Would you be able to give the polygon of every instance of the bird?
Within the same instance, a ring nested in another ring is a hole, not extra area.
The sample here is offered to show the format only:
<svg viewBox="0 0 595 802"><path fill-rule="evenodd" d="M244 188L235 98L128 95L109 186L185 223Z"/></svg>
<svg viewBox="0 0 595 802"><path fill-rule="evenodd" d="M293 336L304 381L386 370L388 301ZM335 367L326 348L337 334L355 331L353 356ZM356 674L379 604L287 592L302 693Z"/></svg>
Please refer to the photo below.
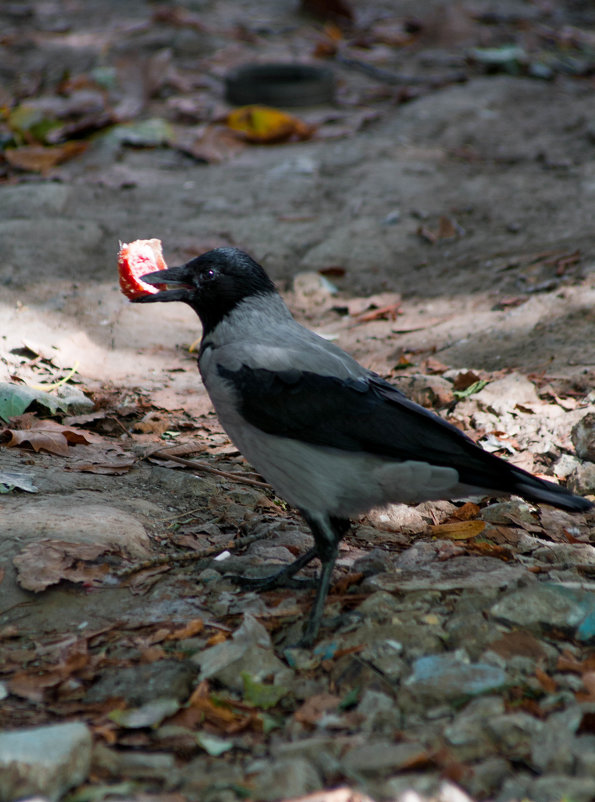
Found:
<svg viewBox="0 0 595 802"><path fill-rule="evenodd" d="M197 366L224 431L250 464L267 480L279 496L299 511L310 528L315 544L291 564L269 576L244 581L252 587L264 590L283 585L297 586L301 580L293 576L315 558L321 561L315 596L299 645L307 648L317 641L340 542L353 517L392 503L419 503L431 500L460 498L476 494L499 496L517 495L533 503L544 503L573 512L588 511L593 503L554 483L535 476L486 451L454 425L409 399L403 392L332 343L297 322L264 269L248 254L236 248L224 247L211 250L181 265L143 275L142 280L161 289L133 300L138 303L184 302L196 312L203 326Z"/></svg>

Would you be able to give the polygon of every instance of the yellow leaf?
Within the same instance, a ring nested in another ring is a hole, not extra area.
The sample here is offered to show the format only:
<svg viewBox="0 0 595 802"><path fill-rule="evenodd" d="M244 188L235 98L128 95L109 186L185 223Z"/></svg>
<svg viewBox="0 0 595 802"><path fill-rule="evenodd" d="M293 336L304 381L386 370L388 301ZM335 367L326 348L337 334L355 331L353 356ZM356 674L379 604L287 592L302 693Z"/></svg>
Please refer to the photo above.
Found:
<svg viewBox="0 0 595 802"><path fill-rule="evenodd" d="M306 139L313 135L314 128L296 117L274 108L255 105L249 105L238 108L227 115L226 125L243 136L247 141L255 143L272 143L285 141L291 138L300 139Z"/></svg>
<svg viewBox="0 0 595 802"><path fill-rule="evenodd" d="M446 538L454 540L463 540L472 539L482 532L486 525L485 521L477 520L464 521L442 524L430 527L430 530L433 536Z"/></svg>

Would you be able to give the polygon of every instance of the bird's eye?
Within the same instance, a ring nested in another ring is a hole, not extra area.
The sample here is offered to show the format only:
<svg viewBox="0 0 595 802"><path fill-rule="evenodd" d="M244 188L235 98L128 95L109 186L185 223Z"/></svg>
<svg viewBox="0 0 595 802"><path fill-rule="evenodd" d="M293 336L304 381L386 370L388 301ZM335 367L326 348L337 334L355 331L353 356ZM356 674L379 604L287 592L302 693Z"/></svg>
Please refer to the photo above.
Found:
<svg viewBox="0 0 595 802"><path fill-rule="evenodd" d="M211 279L215 277L216 273L217 272L213 269L209 269L207 272L207 278Z"/></svg>

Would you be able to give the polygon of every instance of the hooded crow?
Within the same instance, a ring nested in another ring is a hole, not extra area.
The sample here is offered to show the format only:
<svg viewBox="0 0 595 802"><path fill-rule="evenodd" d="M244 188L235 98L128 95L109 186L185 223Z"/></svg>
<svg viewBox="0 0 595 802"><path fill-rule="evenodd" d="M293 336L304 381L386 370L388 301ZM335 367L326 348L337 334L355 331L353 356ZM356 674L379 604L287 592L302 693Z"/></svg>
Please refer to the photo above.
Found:
<svg viewBox="0 0 595 802"><path fill-rule="evenodd" d="M199 371L224 430L246 459L267 479L279 495L300 511L311 529L315 545L293 563L272 576L250 581L253 587L265 589L293 581L292 576L317 556L322 564L316 596L300 645L311 645L317 637L341 537L349 527L349 518L376 507L396 502L412 503L484 493L499 495L516 494L532 502L545 503L570 511L587 511L593 504L553 483L538 478L485 451L454 426L408 399L402 392L360 364L341 349L300 325L293 317L266 272L249 255L233 248L217 248L176 267L142 276L144 282L168 287L134 300L141 303L181 301L194 308L204 329L198 359Z"/></svg>

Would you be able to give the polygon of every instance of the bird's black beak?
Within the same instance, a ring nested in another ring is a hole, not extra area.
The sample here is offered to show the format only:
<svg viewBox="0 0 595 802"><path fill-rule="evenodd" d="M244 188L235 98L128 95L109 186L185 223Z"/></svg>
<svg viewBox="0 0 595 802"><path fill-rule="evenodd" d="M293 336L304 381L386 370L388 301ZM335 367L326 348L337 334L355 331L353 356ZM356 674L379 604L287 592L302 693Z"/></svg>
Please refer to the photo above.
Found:
<svg viewBox="0 0 595 802"><path fill-rule="evenodd" d="M148 294L132 299L132 302L137 303L165 302L174 301L188 301L191 293L195 288L191 280L191 275L186 265L182 265L146 274L141 277L142 281L153 286L158 285L165 285L165 289L159 289L157 293Z"/></svg>

